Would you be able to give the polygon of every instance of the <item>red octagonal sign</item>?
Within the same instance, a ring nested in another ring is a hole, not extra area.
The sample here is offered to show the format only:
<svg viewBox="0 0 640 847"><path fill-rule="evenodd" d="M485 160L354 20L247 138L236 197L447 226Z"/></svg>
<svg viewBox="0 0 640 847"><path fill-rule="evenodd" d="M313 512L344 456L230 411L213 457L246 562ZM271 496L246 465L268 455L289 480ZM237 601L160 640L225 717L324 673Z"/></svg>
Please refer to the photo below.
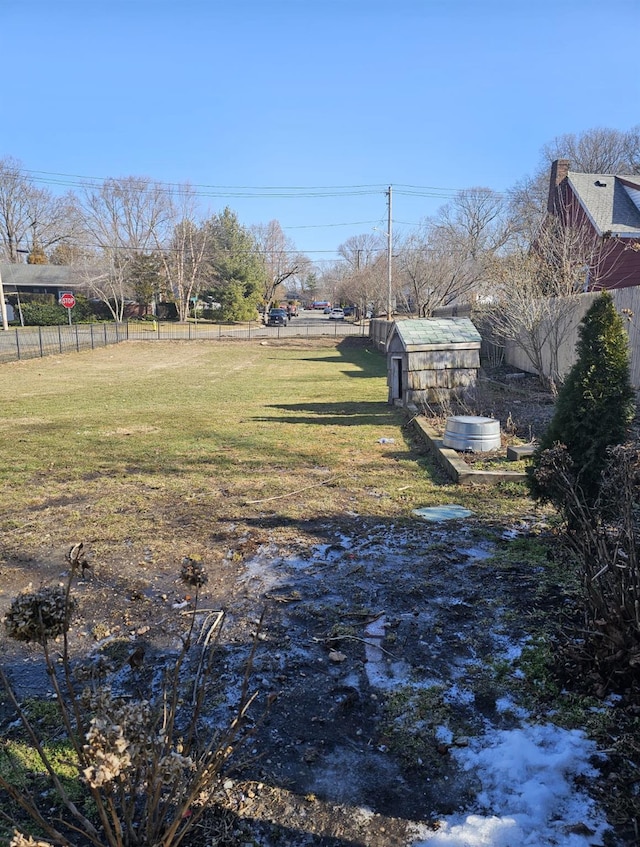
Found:
<svg viewBox="0 0 640 847"><path fill-rule="evenodd" d="M74 308L76 302L74 295L70 292L63 292L60 296L59 301L62 306L68 309Z"/></svg>

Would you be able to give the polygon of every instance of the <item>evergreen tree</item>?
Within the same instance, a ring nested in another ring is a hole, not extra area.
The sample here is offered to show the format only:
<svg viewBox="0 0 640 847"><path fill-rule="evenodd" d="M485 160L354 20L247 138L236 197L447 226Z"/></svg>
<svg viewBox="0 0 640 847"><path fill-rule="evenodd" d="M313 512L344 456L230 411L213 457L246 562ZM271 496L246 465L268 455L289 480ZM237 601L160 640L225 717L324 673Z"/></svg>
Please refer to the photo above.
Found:
<svg viewBox="0 0 640 847"><path fill-rule="evenodd" d="M260 299L260 292L264 289L265 271L264 263L256 249L255 239L247 229L240 224L236 214L227 207L223 212L210 219L205 225L208 230L208 240L211 258L209 262L209 283L203 293L210 296L216 301L221 303L221 315L224 320L245 320L255 317L257 305Z"/></svg>
<svg viewBox="0 0 640 847"><path fill-rule="evenodd" d="M141 305L148 306L160 299L160 292L164 282L161 259L157 255L151 254L140 254L134 256L129 262L125 272L127 281L130 285L137 302Z"/></svg>
<svg viewBox="0 0 640 847"><path fill-rule="evenodd" d="M594 503L600 487L600 476L605 465L607 448L624 441L635 410L635 394L630 382L629 358L627 333L621 316L617 313L610 294L604 291L588 310L579 328L579 339L576 347L577 361L571 369L558 396L553 418L539 445L529 472L530 492L538 499L550 501L562 508L562 500L555 492L553 480L535 479L535 471L539 466L542 452L559 444L565 445L572 462L577 484L588 507Z"/></svg>

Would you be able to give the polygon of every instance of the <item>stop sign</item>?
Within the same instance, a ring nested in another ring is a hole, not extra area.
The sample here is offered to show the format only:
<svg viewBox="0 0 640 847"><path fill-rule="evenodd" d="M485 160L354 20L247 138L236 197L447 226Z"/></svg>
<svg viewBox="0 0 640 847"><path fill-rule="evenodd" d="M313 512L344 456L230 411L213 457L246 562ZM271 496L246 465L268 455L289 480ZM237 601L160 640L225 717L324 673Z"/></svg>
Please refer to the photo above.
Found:
<svg viewBox="0 0 640 847"><path fill-rule="evenodd" d="M63 292L60 296L59 301L62 306L68 309L74 308L75 304L75 299L74 295L70 292Z"/></svg>

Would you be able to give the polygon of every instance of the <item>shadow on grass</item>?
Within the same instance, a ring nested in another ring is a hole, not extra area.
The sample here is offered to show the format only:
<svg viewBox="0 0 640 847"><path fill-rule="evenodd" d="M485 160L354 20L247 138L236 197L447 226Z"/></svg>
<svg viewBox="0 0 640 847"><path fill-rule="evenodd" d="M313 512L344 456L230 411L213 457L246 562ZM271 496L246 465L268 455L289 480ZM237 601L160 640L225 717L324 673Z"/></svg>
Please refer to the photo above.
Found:
<svg viewBox="0 0 640 847"><path fill-rule="evenodd" d="M311 356L301 358L301 361L307 361L315 363L325 362L326 363L339 364L342 359L361 368L361 372L347 371L342 371L346 377L381 377L386 375L386 359L385 355L376 350L368 338L354 338L348 337L334 347L337 354L315 357Z"/></svg>
<svg viewBox="0 0 640 847"><path fill-rule="evenodd" d="M397 426L399 422L398 412L384 403L378 402L347 402L332 403L307 403L273 404L264 407L268 409L276 409L297 413L308 413L296 416L262 417L254 417L252 420L296 424L362 426Z"/></svg>

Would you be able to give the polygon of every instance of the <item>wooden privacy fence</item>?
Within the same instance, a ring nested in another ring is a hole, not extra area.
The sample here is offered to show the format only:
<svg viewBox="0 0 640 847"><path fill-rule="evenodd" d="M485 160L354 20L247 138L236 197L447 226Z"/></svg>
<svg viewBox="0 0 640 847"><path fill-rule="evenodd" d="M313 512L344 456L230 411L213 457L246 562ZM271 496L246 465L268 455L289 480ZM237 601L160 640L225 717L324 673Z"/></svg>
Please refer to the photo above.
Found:
<svg viewBox="0 0 640 847"><path fill-rule="evenodd" d="M369 337L376 348L381 352L386 353L388 340L394 325L394 321L389 321L383 318L370 319L369 326Z"/></svg>
<svg viewBox="0 0 640 847"><path fill-rule="evenodd" d="M636 390L640 390L640 286L621 289L615 289L610 291L616 310L624 317L629 338L630 364L630 376L632 385ZM561 377L565 376L576 360L576 347L580 323L599 293L584 293L573 299L573 307L557 351L558 372ZM524 353L514 342L507 342L505 349L505 362L526 372L533 372L533 366ZM548 344L543 350L543 365L544 375L549 376L552 370L550 349Z"/></svg>
<svg viewBox="0 0 640 847"><path fill-rule="evenodd" d="M630 374L631 382L636 391L640 390L640 286L610 290L616 310L624 316L629 339L630 363ZM563 331L562 339L557 352L557 372L564 378L576 360L576 347L579 324L599 293L592 292L580 294L568 301L571 306ZM498 352L506 363L526 372L535 372L534 367L521 348L513 342L506 342L504 348L497 349L489 340L483 338L483 358L487 358L487 351L491 347L495 356ZM435 311L436 315L444 317L461 316L473 318L473 310L470 305L444 307ZM551 376L553 368L550 343L543 348L543 370L545 376ZM481 332L483 327L478 326Z"/></svg>

